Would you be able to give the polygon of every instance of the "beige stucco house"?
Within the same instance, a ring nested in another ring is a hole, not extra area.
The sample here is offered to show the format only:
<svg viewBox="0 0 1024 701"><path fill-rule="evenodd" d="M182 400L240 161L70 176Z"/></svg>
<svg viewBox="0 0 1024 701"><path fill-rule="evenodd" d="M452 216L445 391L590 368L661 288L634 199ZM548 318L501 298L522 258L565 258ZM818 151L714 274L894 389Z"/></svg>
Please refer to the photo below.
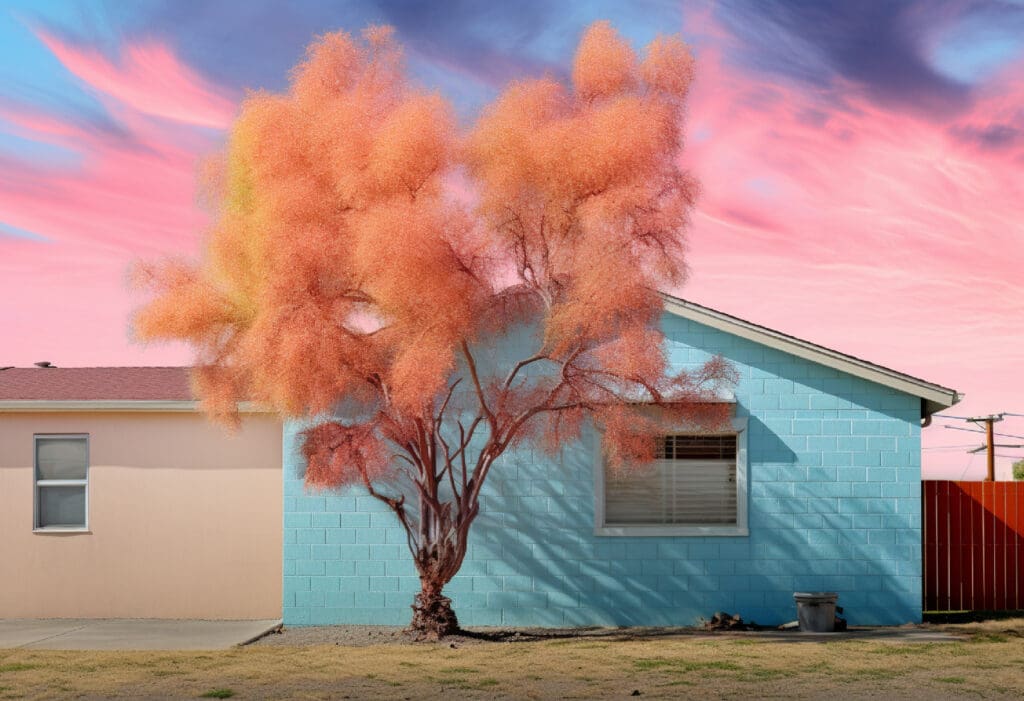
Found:
<svg viewBox="0 0 1024 701"><path fill-rule="evenodd" d="M0 618L152 618L263 619L280 617L282 594L282 427L277 417L249 409L243 413L241 429L233 433L213 424L198 410L189 388L187 368L65 368L45 367L0 369Z"/></svg>

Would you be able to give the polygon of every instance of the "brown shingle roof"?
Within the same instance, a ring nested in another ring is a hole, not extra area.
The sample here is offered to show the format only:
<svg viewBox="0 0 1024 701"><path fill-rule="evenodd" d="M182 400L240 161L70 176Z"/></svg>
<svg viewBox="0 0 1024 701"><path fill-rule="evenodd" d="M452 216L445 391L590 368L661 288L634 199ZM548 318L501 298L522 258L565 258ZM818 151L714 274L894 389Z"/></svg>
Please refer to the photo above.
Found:
<svg viewBox="0 0 1024 701"><path fill-rule="evenodd" d="M189 381L189 367L103 367L71 368L49 367L45 368L11 368L0 370L0 401L194 401Z"/></svg>

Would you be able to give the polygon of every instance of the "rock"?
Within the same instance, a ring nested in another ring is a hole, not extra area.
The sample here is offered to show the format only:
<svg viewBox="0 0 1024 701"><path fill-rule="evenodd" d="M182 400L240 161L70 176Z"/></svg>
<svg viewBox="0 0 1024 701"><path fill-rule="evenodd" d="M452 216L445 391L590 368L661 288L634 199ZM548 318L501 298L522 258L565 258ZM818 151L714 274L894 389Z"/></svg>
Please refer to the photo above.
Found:
<svg viewBox="0 0 1024 701"><path fill-rule="evenodd" d="M704 621L702 628L708 631L721 631L736 630L741 631L756 630L756 625L751 622L744 622L742 618L739 614L730 614L723 612L716 612L712 617L710 621Z"/></svg>

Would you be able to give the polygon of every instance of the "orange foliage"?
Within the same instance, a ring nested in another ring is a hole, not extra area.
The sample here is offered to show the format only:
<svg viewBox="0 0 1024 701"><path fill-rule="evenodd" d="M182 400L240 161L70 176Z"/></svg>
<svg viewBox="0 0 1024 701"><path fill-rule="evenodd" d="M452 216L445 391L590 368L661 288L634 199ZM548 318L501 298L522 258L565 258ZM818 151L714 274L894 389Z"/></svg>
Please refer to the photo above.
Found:
<svg viewBox="0 0 1024 701"><path fill-rule="evenodd" d="M370 483L385 476L388 470L388 456L379 440L375 439L373 427L364 425L348 426L328 421L306 431L303 446L303 454L307 461L306 482L311 487L332 488L340 484L357 483Z"/></svg>
<svg viewBox="0 0 1024 701"><path fill-rule="evenodd" d="M637 68L635 54L632 49L615 31L607 21L600 21L593 24L585 33L578 48L573 67L573 82L577 95L584 99L619 94L635 85Z"/></svg>
<svg viewBox="0 0 1024 701"><path fill-rule="evenodd" d="M646 56L642 64L641 69L644 81L655 89L680 99L685 98L695 75L693 57L686 45L677 37L658 37L647 47Z"/></svg>
<svg viewBox="0 0 1024 701"><path fill-rule="evenodd" d="M290 89L282 94L252 93L243 103L224 152L205 167L207 199L214 214L204 258L197 264L174 262L141 268L139 278L154 296L133 320L140 338L188 340L196 349L195 387L212 413L230 419L239 400L259 401L290 417L327 415L344 399L366 416L359 424L325 423L306 433L307 482L325 487L384 478L386 466L401 464L423 490L467 455L475 431L484 448L472 452L465 485L451 487L473 499L494 460L516 442L535 440L552 449L576 437L589 418L602 425L610 458L621 463L653 457L652 435L670 423L722 421L722 406L709 402L718 386L731 378L728 366L717 361L696 374L669 374L658 323L663 301L656 292L685 279L684 234L698 189L695 179L679 169L684 101L693 73L693 58L678 38L658 38L641 57L606 23L596 23L584 34L575 60L571 88L549 78L514 83L462 134L445 98L413 86L405 77L400 49L388 28L370 28L360 40L343 33L320 36L291 75ZM498 362L494 342L515 324L536 330L535 346L516 361ZM472 207L453 194L453 175L462 174L472 191ZM639 410L639 403L659 405L657 419Z"/></svg>

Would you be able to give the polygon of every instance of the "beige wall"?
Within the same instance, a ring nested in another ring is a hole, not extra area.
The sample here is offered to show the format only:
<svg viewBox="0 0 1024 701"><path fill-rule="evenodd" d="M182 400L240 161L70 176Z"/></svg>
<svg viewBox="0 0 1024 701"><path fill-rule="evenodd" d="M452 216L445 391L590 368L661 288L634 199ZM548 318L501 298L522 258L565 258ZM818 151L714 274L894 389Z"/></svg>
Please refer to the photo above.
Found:
<svg viewBox="0 0 1024 701"><path fill-rule="evenodd" d="M245 415L242 429L233 435L196 413L0 413L0 618L81 618L102 617L236 619L280 617L282 573L282 434L280 421L267 415ZM90 433L89 533L33 533L33 437L35 433Z"/></svg>

